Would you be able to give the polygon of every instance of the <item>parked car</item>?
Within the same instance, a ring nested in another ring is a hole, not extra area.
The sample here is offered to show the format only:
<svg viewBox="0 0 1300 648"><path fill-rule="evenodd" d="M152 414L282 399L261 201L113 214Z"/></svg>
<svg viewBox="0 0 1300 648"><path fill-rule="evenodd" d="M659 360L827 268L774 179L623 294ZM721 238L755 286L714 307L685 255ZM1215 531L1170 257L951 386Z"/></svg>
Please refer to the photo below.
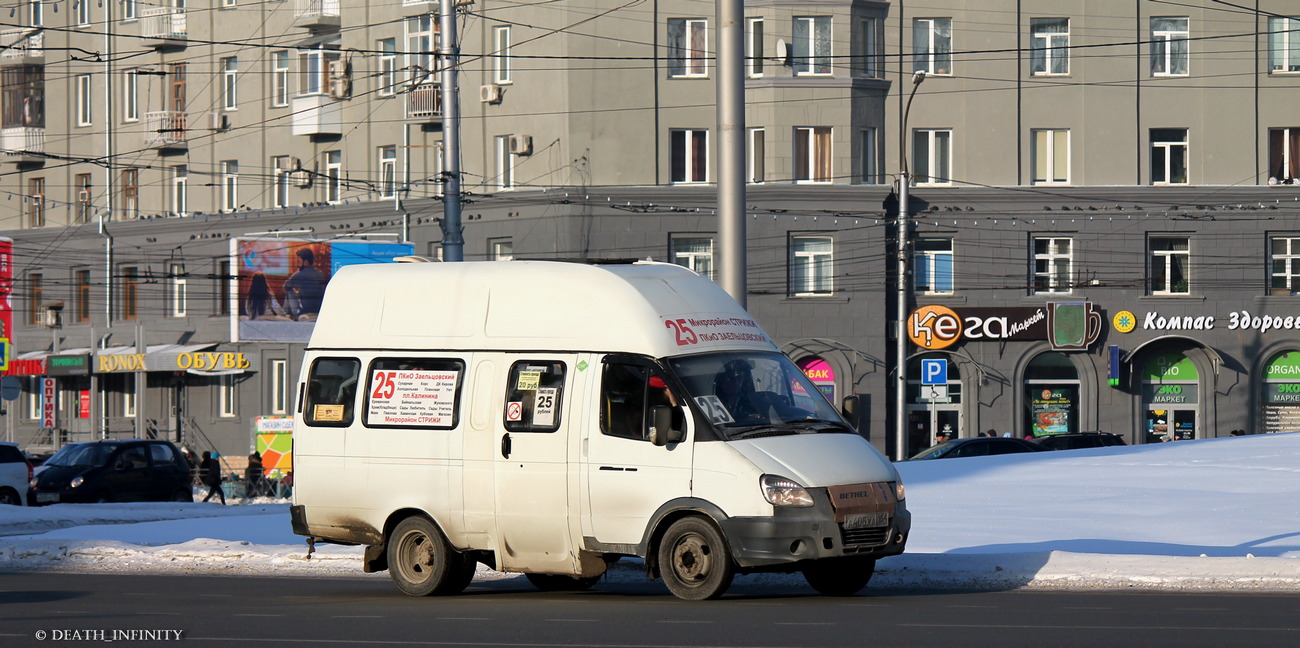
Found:
<svg viewBox="0 0 1300 648"><path fill-rule="evenodd" d="M1049 435L1037 437L1033 441L1048 450L1066 450L1128 445L1119 434L1100 432L1080 432L1074 433Z"/></svg>
<svg viewBox="0 0 1300 648"><path fill-rule="evenodd" d="M1006 437L975 437L954 439L937 444L911 457L910 460L918 460L968 457L1046 451L1042 446L1022 439Z"/></svg>
<svg viewBox="0 0 1300 648"><path fill-rule="evenodd" d="M33 469L29 461L16 443L5 442L0 444L0 504L15 505L23 505L22 493L26 492L27 482L31 479Z"/></svg>
<svg viewBox="0 0 1300 648"><path fill-rule="evenodd" d="M192 481L188 466L182 453L170 442L158 440L105 440L81 444L62 457L47 460L44 470L32 478L28 492L28 504L43 504L75 502L152 501L193 501Z"/></svg>

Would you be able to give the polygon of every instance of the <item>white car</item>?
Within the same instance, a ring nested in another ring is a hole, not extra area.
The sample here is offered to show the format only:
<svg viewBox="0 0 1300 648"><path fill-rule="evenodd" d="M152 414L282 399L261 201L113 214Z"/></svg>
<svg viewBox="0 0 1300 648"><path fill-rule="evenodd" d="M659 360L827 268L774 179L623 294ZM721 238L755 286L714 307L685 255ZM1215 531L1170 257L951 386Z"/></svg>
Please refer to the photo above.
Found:
<svg viewBox="0 0 1300 648"><path fill-rule="evenodd" d="M26 495L29 481L32 477L33 468L16 443L2 442L0 446L0 504L17 505L25 505Z"/></svg>

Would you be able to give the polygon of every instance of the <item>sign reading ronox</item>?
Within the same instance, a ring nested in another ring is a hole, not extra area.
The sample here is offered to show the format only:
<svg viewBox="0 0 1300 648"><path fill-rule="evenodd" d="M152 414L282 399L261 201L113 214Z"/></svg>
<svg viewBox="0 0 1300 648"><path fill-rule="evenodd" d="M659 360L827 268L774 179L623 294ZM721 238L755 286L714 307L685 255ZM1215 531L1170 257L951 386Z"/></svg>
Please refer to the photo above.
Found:
<svg viewBox="0 0 1300 648"><path fill-rule="evenodd" d="M1040 307L1019 307L997 308L984 307L964 308L959 311L938 305L923 306L915 310L907 319L907 334L914 344L928 350L943 349L963 340L974 341L1048 340L1054 350L1085 350L1099 338L1103 320L1100 312L1094 311L1091 302L1049 302Z"/></svg>

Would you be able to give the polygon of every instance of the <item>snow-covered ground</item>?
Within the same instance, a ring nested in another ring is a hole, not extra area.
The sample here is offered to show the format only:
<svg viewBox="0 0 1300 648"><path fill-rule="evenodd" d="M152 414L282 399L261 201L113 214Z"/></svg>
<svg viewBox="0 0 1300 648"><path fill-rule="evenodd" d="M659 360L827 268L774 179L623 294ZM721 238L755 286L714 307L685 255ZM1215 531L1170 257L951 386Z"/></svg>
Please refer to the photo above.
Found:
<svg viewBox="0 0 1300 648"><path fill-rule="evenodd" d="M1090 450L900 463L914 524L906 555L880 561L872 587L1095 588L1247 589L1261 591L1300 591L1300 432ZM247 502L231 499L232 505L171 503L59 505L38 508L0 507L0 570L84 570L361 576L361 548L320 545L309 560L304 540L290 532L287 502L262 500ZM644 580L635 561L621 561L608 574L609 580ZM801 577L791 575L754 575L745 579L803 587ZM479 579L516 577L480 569Z"/></svg>

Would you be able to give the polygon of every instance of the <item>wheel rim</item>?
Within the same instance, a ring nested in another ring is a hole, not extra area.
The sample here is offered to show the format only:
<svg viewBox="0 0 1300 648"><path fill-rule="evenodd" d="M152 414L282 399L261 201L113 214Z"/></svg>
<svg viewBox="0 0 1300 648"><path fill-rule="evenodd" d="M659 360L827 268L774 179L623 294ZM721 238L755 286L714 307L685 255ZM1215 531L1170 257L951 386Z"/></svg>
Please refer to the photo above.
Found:
<svg viewBox="0 0 1300 648"><path fill-rule="evenodd" d="M692 533L681 537L674 546L672 555L674 572L684 584L695 586L706 580L711 572L712 564L712 551L706 540L700 535Z"/></svg>
<svg viewBox="0 0 1300 648"><path fill-rule="evenodd" d="M415 530L403 536L399 545L399 567L407 580L416 583L423 583L432 577L434 565L434 555L431 537Z"/></svg>

